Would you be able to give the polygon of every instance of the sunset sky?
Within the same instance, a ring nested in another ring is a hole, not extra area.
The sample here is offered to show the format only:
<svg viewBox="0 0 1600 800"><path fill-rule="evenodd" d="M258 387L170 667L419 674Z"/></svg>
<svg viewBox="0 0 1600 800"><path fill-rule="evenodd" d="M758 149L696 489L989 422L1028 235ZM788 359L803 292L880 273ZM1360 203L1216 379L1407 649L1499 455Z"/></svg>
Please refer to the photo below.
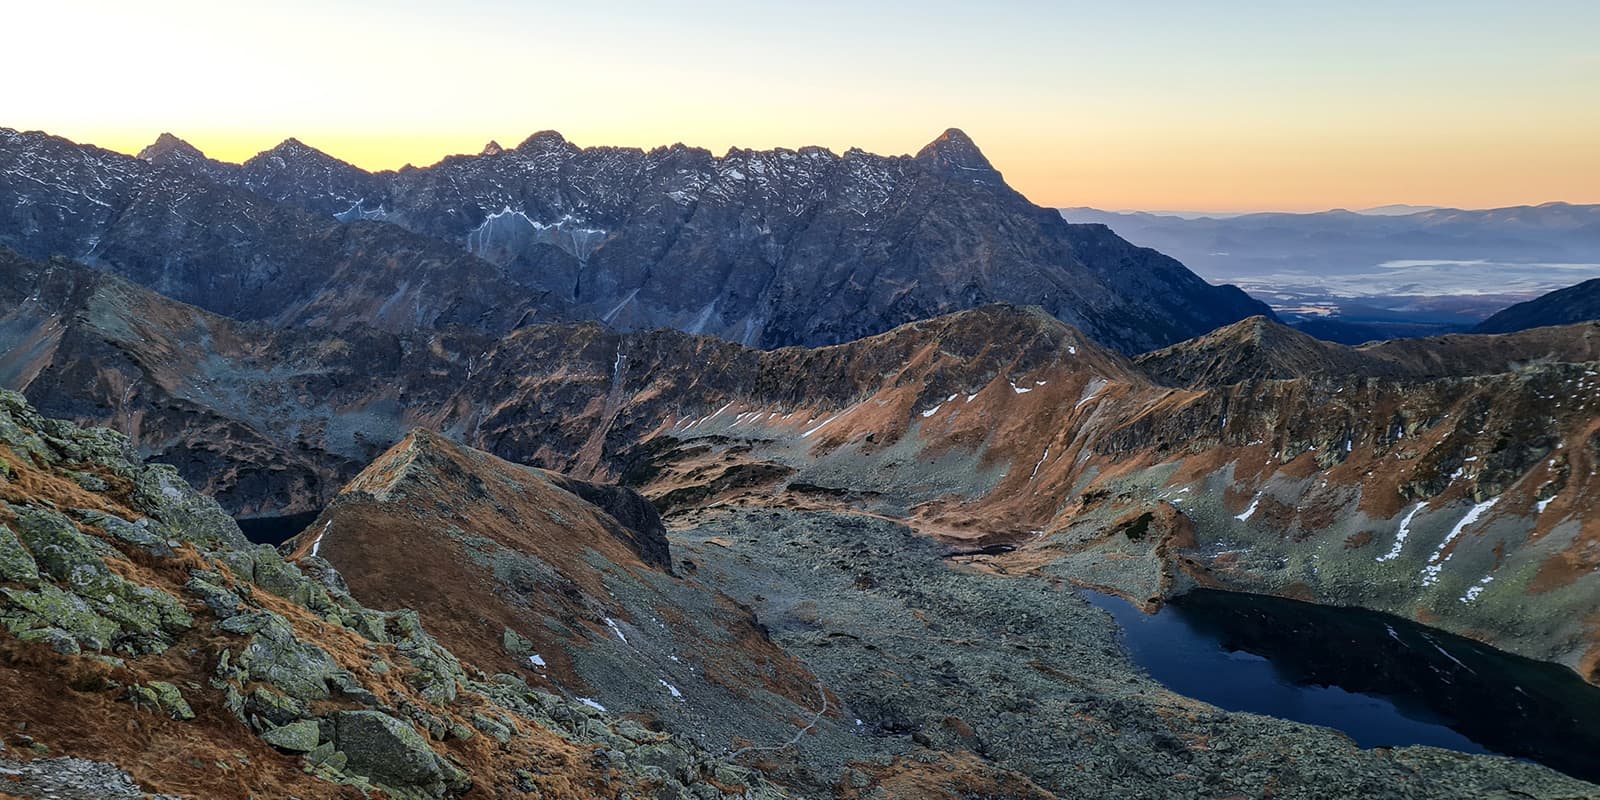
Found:
<svg viewBox="0 0 1600 800"><path fill-rule="evenodd" d="M1039 204L1186 210L1309 210L1405 203L1482 207L1551 201L1600 202L1600 2L1070 2L908 3L588 2L289 0L245 11L230 3L160 0L138 3L56 0L7 8L9 73L0 95L0 122L133 153L167 130L220 158L240 161L290 135L368 169L431 163L447 153L476 152L491 137L510 147L538 129L557 129L578 144L652 146L680 141L709 148L821 145L893 153L913 152L948 126L966 129L1015 187Z"/></svg>

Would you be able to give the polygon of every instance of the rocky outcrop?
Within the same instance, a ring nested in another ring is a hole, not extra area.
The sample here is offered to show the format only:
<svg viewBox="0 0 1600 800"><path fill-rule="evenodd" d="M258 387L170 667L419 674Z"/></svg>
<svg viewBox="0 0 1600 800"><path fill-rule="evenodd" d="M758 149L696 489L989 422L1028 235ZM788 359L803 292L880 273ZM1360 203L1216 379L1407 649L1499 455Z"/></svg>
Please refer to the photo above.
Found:
<svg viewBox="0 0 1600 800"><path fill-rule="evenodd" d="M647 758L637 743L615 732L632 728L585 705L533 688L513 674L490 676L463 662L433 639L412 611L376 611L356 601L336 572L315 556L291 564L270 547L251 547L215 503L194 493L169 466L141 464L126 439L106 429L83 429L39 416L14 393L0 392L0 692L9 701L0 768L6 792L25 797L146 797L148 792L221 798L260 796L334 797L351 793L413 799L459 797L471 790L579 797L648 791L683 798L702 773L726 780L743 796L776 797L760 778L666 735L655 737ZM493 721L497 737L476 734Z"/></svg>
<svg viewBox="0 0 1600 800"><path fill-rule="evenodd" d="M674 570L664 528L648 502L629 489L595 484L507 462L425 431L415 431L363 471L307 529L288 544L292 559L333 564L355 594L388 605L405 605L454 652L482 667L518 676L532 685L606 709L626 709L650 728L733 749L739 739L780 741L795 734L790 720L814 713L816 681L797 660L773 646L750 613L687 570ZM472 724L493 739L507 736L503 723L489 716ZM625 525L613 512L634 518Z"/></svg>
<svg viewBox="0 0 1600 800"><path fill-rule="evenodd" d="M633 490L618 486L578 480L551 472L547 477L558 487L579 497L603 511L621 525L626 540L630 547L645 563L658 568L671 570L671 559L666 530L654 505Z"/></svg>
<svg viewBox="0 0 1600 800"><path fill-rule="evenodd" d="M346 757L347 768L359 774L366 775L382 785L398 787L417 787L425 797L464 793L473 786L469 775L437 754L412 726L388 714L373 710L339 711L333 716L334 744Z"/></svg>

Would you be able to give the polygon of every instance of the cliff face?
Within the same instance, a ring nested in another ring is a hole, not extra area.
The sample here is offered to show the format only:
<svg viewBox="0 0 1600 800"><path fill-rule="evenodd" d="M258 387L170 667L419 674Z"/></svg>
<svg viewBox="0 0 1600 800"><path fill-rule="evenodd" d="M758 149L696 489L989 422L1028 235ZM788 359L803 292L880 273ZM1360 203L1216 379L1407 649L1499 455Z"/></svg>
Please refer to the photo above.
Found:
<svg viewBox="0 0 1600 800"><path fill-rule="evenodd" d="M369 174L291 139L241 165L224 164L167 135L134 159L42 134L0 131L0 243L37 259L65 255L216 313L283 326L315 325L340 329L359 323L396 331L456 324L495 334L530 320L593 319L624 330L670 327L762 347L833 344L882 332L900 324L996 302L1035 303L1103 343L1128 353L1161 347L1269 309L1232 287L1211 287L1173 259L1131 245L1099 225L1071 225L1012 191L964 133L949 130L913 158L822 150L731 151L723 157L680 145L652 150L576 147L552 132L536 134L517 148L449 158L429 168Z"/></svg>
<svg viewBox="0 0 1600 800"><path fill-rule="evenodd" d="M521 287L493 265L434 238L375 223L345 224L266 197L244 187L217 182L220 173L194 170L182 163L149 162L41 134L0 131L0 245L32 258L66 257L105 270L172 298L226 316L292 328L310 325L338 330L357 324L398 331L450 325L503 332L524 319L564 319L568 303Z"/></svg>

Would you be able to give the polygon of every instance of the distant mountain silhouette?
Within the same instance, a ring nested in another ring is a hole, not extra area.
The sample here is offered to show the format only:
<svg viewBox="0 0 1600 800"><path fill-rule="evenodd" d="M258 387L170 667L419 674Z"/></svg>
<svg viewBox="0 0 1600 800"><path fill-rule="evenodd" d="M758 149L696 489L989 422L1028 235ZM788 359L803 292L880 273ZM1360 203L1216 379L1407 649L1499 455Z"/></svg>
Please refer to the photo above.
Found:
<svg viewBox="0 0 1600 800"><path fill-rule="evenodd" d="M1600 279L1592 279L1510 307L1492 316L1473 330L1478 333L1509 333L1537 327L1562 325L1600 319Z"/></svg>

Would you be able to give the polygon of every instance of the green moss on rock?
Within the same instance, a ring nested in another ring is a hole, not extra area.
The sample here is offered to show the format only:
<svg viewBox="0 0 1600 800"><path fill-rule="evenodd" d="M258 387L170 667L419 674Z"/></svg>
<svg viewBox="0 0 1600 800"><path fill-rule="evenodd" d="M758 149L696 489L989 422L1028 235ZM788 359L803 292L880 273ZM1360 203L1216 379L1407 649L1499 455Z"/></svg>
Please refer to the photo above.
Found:
<svg viewBox="0 0 1600 800"><path fill-rule="evenodd" d="M195 719L195 713L180 691L174 684L164 681L153 681L147 684L148 688L153 691L159 708L173 719L183 721Z"/></svg>
<svg viewBox="0 0 1600 800"><path fill-rule="evenodd" d="M0 525L0 581L19 583L29 586L37 585L40 578L40 573L37 565L31 554L26 550L14 532L4 525Z"/></svg>
<svg viewBox="0 0 1600 800"><path fill-rule="evenodd" d="M381 784L402 790L415 789L436 797L462 793L472 787L469 776L433 751L426 740L409 725L389 715L376 710L338 712L334 717L336 747L348 757L347 769Z"/></svg>
<svg viewBox="0 0 1600 800"><path fill-rule="evenodd" d="M318 723L313 720L299 720L269 730L261 734L261 738L273 746L286 751L306 753L316 750L320 742L320 733Z"/></svg>

